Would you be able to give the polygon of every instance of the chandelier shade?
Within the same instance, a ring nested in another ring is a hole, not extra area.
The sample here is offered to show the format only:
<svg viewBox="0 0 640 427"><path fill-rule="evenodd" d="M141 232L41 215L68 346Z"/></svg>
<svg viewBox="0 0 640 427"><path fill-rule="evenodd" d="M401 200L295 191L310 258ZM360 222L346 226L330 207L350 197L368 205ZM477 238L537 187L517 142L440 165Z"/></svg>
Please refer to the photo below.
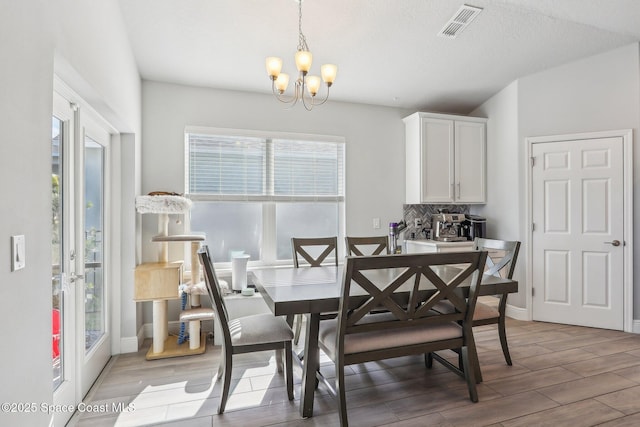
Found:
<svg viewBox="0 0 640 427"><path fill-rule="evenodd" d="M302 0L295 0L298 2L299 14L299 40L297 50L295 54L295 62L298 72L298 76L294 83L293 93L290 95L285 95L289 82L289 75L282 72L283 62L281 58L275 57L266 57L266 67L267 73L272 83L272 92L277 99L282 102L288 104L292 107L300 100L307 110L311 110L314 106L324 104L327 100L329 96L329 90L335 80L337 73L337 66L333 64L325 64L321 66L321 77L308 74L311 69L313 60L313 56L307 45L306 39L302 31ZM323 81L326 87L326 92L324 98L320 100L316 97L322 86Z"/></svg>
<svg viewBox="0 0 640 427"><path fill-rule="evenodd" d="M284 93L286 91L289 81L289 75L284 73L280 73L277 77L275 81L275 85L280 94Z"/></svg>
<svg viewBox="0 0 640 427"><path fill-rule="evenodd" d="M269 77L273 78L277 78L281 71L282 67L282 59L277 57L267 57L266 60L266 66Z"/></svg>
<svg viewBox="0 0 640 427"><path fill-rule="evenodd" d="M310 70L312 62L312 56L311 52L299 50L295 55L295 61L297 69L302 73L306 73Z"/></svg>
<svg viewBox="0 0 640 427"><path fill-rule="evenodd" d="M323 81L330 85L334 82L337 72L337 66L333 64L324 64L321 68L321 74Z"/></svg>

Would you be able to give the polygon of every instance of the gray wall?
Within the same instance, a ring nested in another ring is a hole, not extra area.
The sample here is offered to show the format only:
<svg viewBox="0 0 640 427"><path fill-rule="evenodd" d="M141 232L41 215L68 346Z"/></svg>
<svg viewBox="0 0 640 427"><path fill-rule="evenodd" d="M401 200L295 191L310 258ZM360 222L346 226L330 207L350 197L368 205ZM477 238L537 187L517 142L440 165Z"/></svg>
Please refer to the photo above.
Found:
<svg viewBox="0 0 640 427"><path fill-rule="evenodd" d="M398 217L401 208L404 183L404 163L399 155L403 150L404 129L398 120L412 112L393 109L336 103L309 113L304 110L283 111L270 96L186 87L145 81L143 85L144 143L143 192L162 189L180 192L183 188L183 130L185 125L195 125L341 135L347 137L347 233L371 234L371 217L378 216L383 224ZM472 212L488 217L488 234L497 238L525 240L527 234L526 213L526 179L525 138L532 136L630 128L637 134L640 118L640 81L638 45L634 44L599 55L577 61L514 81L469 115L489 117L487 133L488 173L488 196L486 206L471 206ZM153 261L156 251L145 243L156 230L155 218L146 222L143 240L143 255ZM524 244L515 277L526 285L526 261L528 248ZM634 318L640 318L640 278L635 278ZM510 298L510 304L525 310L526 300L523 285L522 290ZM638 167L640 153L636 150L634 164ZM150 321L149 313L145 311L145 323ZM640 204L640 198L635 194L636 205Z"/></svg>
<svg viewBox="0 0 640 427"><path fill-rule="evenodd" d="M509 230L507 237L518 235L523 242L527 234L526 213L526 137L622 129L633 129L634 142L638 140L638 130L640 126L640 57L638 44L634 44L577 61L520 79L493 97L473 113L489 117L489 137L488 154L490 165L494 156L499 167L488 167L489 175L488 203L481 211L486 217L500 219L501 229ZM634 319L640 318L640 272L636 269L634 273ZM634 197L635 201L634 218L640 219L640 187L634 185ZM522 290L518 296L510 299L511 304L524 307L524 295ZM634 171L640 167L640 152L636 149L634 153ZM528 248L523 246L520 259L526 259ZM639 242L640 230L637 226L634 232L634 239ZM635 251L634 266L640 261L640 251ZM520 267L518 279L524 280L524 270ZM509 197L516 208L507 210L509 206Z"/></svg>
<svg viewBox="0 0 640 427"><path fill-rule="evenodd" d="M524 240L521 230L521 219L525 218L524 206L519 203L520 188L524 183L524 176L521 172L523 164L518 137L518 120L519 116L518 99L518 81L512 83L486 102L471 114L488 117L487 132L487 204L480 206L471 205L471 212L487 218L487 237L509 240ZM522 284L526 283L525 253L522 247L513 277ZM519 293L509 297L509 304L519 307L525 307L524 285Z"/></svg>
<svg viewBox="0 0 640 427"><path fill-rule="evenodd" d="M355 104L331 102L308 112L300 104L288 111L271 95L208 89L146 81L143 84L143 102L142 193L157 190L184 192L184 126L202 126L343 136L346 140L346 232L354 235L387 234L388 230L385 224L402 218L405 186L404 167L404 127L401 119L412 111ZM157 217L153 215L142 215L143 229L143 261L154 261L158 250L150 242L151 235L157 234ZM371 227L374 216L381 219L381 228L376 230ZM170 254L173 259L181 259L181 252L172 248ZM149 306L145 310L145 322L151 322ZM177 302L173 302L172 313L177 310Z"/></svg>
<svg viewBox="0 0 640 427"><path fill-rule="evenodd" d="M66 0L23 0L18 1L3 1L0 16L0 115L5 123L0 151L0 181L2 185L2 202L0 206L0 316L0 338L3 350L0 354L0 402L52 403L51 318L51 118L54 68L59 73L122 131L140 134L140 81L126 36L117 2L86 2ZM38 411L34 414L0 414L0 425L47 426L51 415ZM10 271L10 235L24 234L26 239L26 268L15 272ZM129 237L123 248L126 264L135 265L135 242ZM135 170L123 171L125 191L136 184ZM130 202L127 220L130 226L136 218ZM122 200L123 210L128 204Z"/></svg>

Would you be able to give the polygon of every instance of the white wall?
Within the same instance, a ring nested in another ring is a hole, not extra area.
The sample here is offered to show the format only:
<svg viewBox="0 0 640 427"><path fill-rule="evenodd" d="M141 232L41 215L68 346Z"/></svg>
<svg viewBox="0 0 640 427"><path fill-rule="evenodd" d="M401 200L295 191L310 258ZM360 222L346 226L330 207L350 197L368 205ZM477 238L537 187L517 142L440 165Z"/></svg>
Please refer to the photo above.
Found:
<svg viewBox="0 0 640 427"><path fill-rule="evenodd" d="M109 117L119 129L140 134L140 81L123 28L118 2L87 2L76 0L22 0L2 2L0 18L0 115L3 119L3 141L0 145L0 181L2 185L2 202L0 206L0 318L0 340L3 344L0 354L1 402L21 402L52 403L51 323L51 218L51 119L54 67L70 78L80 92L94 96L90 100L96 109ZM26 239L26 268L16 272L10 272L10 235L24 234ZM42 412L31 414L9 414L1 412L0 425L47 426L50 416ZM123 185L128 188L135 183L135 171L126 169ZM135 242L125 244L125 251L135 252ZM128 215L135 218L133 208Z"/></svg>
<svg viewBox="0 0 640 427"><path fill-rule="evenodd" d="M518 211L514 209L514 197L519 191L519 181L513 178L519 176L520 165L512 160L519 155L518 132L518 81L512 83L495 95L472 113L473 116L487 117L487 204L478 206L472 205L471 209L474 213L487 218L487 236L500 239L513 240L512 236L519 236L519 228L514 218L520 216Z"/></svg>
<svg viewBox="0 0 640 427"><path fill-rule="evenodd" d="M496 141L490 141L488 157L499 155L502 159L502 165L510 168L511 177L505 176L502 182L517 203L512 215L504 215L505 204L491 197L483 210L484 215L504 218L500 226L513 232L517 229L520 240L524 241L527 234L527 227L525 223L526 167L525 157L526 153L525 138L534 136L551 135L621 129L633 129L634 141L638 141L638 131L640 127L640 56L638 43L627 46L518 79L517 86L511 85L473 112L490 116L489 129L490 135L503 135ZM634 319L640 318L640 271L634 271ZM640 217L640 186L634 186L635 210L634 217L636 225ZM489 168L490 194L497 190L491 185L502 172ZM521 291L517 298L510 299L510 303L524 308L524 296ZM640 170L640 150L634 150L634 170ZM640 228L636 227L633 240L640 242ZM527 256L527 247L523 245L520 259L525 260ZM635 251L634 266L640 261L640 251ZM514 131L513 118L517 121L517 135ZM517 90L517 95L509 95L511 90ZM517 165L518 171L511 170ZM518 183L514 189L514 182Z"/></svg>
<svg viewBox="0 0 640 427"><path fill-rule="evenodd" d="M412 112L391 108L332 102L308 112L300 105L288 111L271 95L208 89L144 81L143 86L143 157L142 193L158 190L184 192L184 129L187 125L344 136L346 140L346 232L355 235L378 234L386 235L388 231L384 224L401 218L405 184L404 169L404 127L401 119ZM149 241L151 236L157 233L157 217L143 214L143 260L154 261L158 250ZM374 216L381 219L382 228L374 230L371 223ZM151 322L150 314L145 314L145 322Z"/></svg>
<svg viewBox="0 0 640 427"><path fill-rule="evenodd" d="M115 295L114 307L119 314L113 327L119 327L121 340L112 342L112 350L116 353L136 350L138 344L136 336L141 325L137 315L137 308L133 300L133 276L140 244L140 234L136 228L135 195L140 193L140 173L141 83L118 2L90 2L74 0L57 0L56 11L54 66L55 73L97 111L105 119L123 135L115 142L118 148L112 151L120 156L112 161L114 172L122 174L117 181L121 186L113 193L119 200L110 206L121 214L112 220L112 225L120 225L121 238L112 242L118 245L115 253L120 255L121 277L114 281L119 287L120 293Z"/></svg>
<svg viewBox="0 0 640 427"><path fill-rule="evenodd" d="M319 133L346 136L347 142L347 232L355 234L371 233L371 217L379 216L384 224L401 213L404 166L401 156L404 131L400 119L413 112L348 104L336 103L310 113L300 109L283 111L270 96L195 88L146 81L143 85L144 137L143 193L154 190L183 191L183 130L185 125L193 125ZM527 232L525 199L526 183L525 138L530 136L631 128L637 133L640 117L640 84L638 45L635 44L577 61L517 80L492 97L469 115L488 117L488 197L486 206L473 206L472 211L488 218L488 236L525 241ZM146 222L142 256L152 261L156 251L145 243L156 230L155 218ZM523 244L515 277L526 285L527 246ZM526 300L523 285L521 291L508 300L516 307L525 308ZM640 285L635 285L635 318L640 318ZM640 153L636 150L636 168ZM151 321L149 315L145 315L145 322ZM175 158L181 159L177 169ZM640 200L636 193L636 205Z"/></svg>
<svg viewBox="0 0 640 427"><path fill-rule="evenodd" d="M515 81L495 95L472 113L473 116L488 117L487 132L487 204L478 206L472 205L471 212L487 218L487 237L508 240L522 240L521 231L521 218L525 218L524 207L519 202L520 189L522 184L520 171L523 166L518 134L518 118L519 114L518 103L518 82ZM525 283L526 274L524 251L520 255L513 277L521 283ZM525 307L524 287L522 285L519 293L509 296L509 304L519 307Z"/></svg>
<svg viewBox="0 0 640 427"><path fill-rule="evenodd" d="M621 129L633 129L634 146L638 139L638 131L640 127L640 55L639 46L637 43L602 54L581 60L521 79L519 96L520 104L519 138L522 145L526 137ZM640 270L634 268L634 319L640 318ZM634 213L636 225L640 217L640 187L636 185L634 189L635 208ZM634 150L634 170L640 170L640 150ZM635 250L633 265L637 266L640 261L640 251ZM634 241L640 242L640 227L636 227L634 233Z"/></svg>
<svg viewBox="0 0 640 427"><path fill-rule="evenodd" d="M0 389L0 402L50 402L52 397L51 336L51 264L50 245L37 245L42 236L50 236L51 124L53 58L50 22L46 17L52 11L46 0L35 2L4 2L0 16L0 35L2 55L0 70L0 113L4 123L3 141L0 145L0 181L2 185L2 202L0 206L0 322L0 338L3 350L0 354L0 373L3 385ZM26 239L25 270L10 272L10 235L24 234ZM25 418L1 412L0 425L22 425ZM35 414L27 417L31 425L48 425L47 414Z"/></svg>

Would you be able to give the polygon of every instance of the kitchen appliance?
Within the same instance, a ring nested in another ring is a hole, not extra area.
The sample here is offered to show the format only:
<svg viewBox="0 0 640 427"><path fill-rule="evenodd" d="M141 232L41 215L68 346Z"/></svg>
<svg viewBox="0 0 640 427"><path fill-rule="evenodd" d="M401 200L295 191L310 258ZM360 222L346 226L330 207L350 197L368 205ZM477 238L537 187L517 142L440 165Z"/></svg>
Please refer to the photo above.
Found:
<svg viewBox="0 0 640 427"><path fill-rule="evenodd" d="M462 223L462 235L469 240L473 240L477 237L482 238L486 237L486 218L480 216L474 215L465 215L466 219Z"/></svg>
<svg viewBox="0 0 640 427"><path fill-rule="evenodd" d="M466 219L464 214L450 213L440 213L432 215L432 239L439 241L466 241L468 238L462 235L462 224Z"/></svg>
<svg viewBox="0 0 640 427"><path fill-rule="evenodd" d="M401 247L398 243L398 239L400 232L407 228L403 220L399 222L393 222L389 223L389 250L391 254L401 253Z"/></svg>

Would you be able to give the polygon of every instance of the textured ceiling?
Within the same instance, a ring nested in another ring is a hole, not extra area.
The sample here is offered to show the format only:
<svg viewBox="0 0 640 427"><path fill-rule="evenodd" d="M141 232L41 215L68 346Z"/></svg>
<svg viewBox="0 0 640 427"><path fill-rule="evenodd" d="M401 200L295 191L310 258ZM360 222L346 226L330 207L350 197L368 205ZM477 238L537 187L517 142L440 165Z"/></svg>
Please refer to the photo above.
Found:
<svg viewBox="0 0 640 427"><path fill-rule="evenodd" d="M518 78L571 61L640 41L640 0L385 0L304 0L302 28L314 58L312 73L319 74L320 64L328 62L338 64L338 75L331 94L331 100L454 113L468 113L497 92ZM283 71L293 76L295 69L293 58L298 42L297 0L119 0L140 73L144 79L208 87L266 93L272 90L263 64L266 56L280 56L284 61ZM456 39L438 38L437 34L463 3L485 9Z"/></svg>

